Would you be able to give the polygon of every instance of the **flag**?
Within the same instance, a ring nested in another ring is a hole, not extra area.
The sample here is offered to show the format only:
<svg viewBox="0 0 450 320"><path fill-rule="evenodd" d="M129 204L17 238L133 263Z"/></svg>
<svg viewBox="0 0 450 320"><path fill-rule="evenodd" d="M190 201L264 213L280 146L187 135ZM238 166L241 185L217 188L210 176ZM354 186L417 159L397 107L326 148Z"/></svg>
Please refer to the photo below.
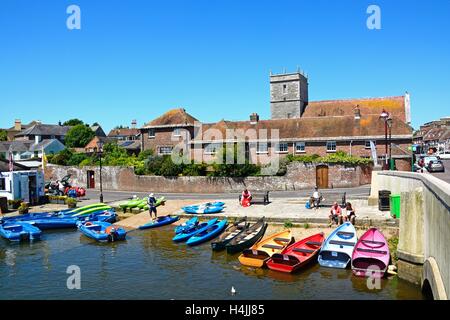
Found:
<svg viewBox="0 0 450 320"><path fill-rule="evenodd" d="M42 169L44 172L47 162L48 164L48 160L45 154L44 148L42 148Z"/></svg>
<svg viewBox="0 0 450 320"><path fill-rule="evenodd" d="M11 173L14 169L13 156L13 155L11 151L9 151L9 170Z"/></svg>

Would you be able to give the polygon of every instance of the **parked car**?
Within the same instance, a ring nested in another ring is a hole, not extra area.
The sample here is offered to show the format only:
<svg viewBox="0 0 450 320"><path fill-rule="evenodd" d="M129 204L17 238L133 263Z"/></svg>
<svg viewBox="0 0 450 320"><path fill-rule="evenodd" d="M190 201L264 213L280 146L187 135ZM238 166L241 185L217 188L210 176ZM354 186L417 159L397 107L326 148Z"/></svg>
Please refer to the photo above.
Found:
<svg viewBox="0 0 450 320"><path fill-rule="evenodd" d="M429 172L444 172L445 170L445 168L441 160L436 156L429 156L424 158L425 167L428 171Z"/></svg>
<svg viewBox="0 0 450 320"><path fill-rule="evenodd" d="M441 152L437 154L438 157L443 160L449 160L450 158L450 151L444 151L446 152Z"/></svg>

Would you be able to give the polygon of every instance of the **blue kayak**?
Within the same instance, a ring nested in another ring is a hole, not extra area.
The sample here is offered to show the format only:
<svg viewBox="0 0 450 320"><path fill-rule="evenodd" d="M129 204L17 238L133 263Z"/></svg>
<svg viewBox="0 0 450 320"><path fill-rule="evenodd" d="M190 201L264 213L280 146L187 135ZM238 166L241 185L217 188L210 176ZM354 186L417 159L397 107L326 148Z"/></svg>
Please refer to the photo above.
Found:
<svg viewBox="0 0 450 320"><path fill-rule="evenodd" d="M104 210L100 212L92 213L89 216L85 217L78 217L76 218L80 221L99 221L112 223L116 222L117 218L117 215L114 209L110 209L108 210Z"/></svg>
<svg viewBox="0 0 450 320"><path fill-rule="evenodd" d="M176 242L180 242L188 240L190 237L209 228L211 226L217 222L217 218L215 218L208 221L209 222L204 222L199 224L193 228L187 231L179 233L174 236L172 240Z"/></svg>
<svg viewBox="0 0 450 320"><path fill-rule="evenodd" d="M98 241L105 241L112 242L116 241L125 240L126 236L126 232L123 228L116 226L112 225L111 223L98 221L87 221L89 222L79 223L78 226L79 230L86 236L90 238L94 239Z"/></svg>
<svg viewBox="0 0 450 320"><path fill-rule="evenodd" d="M190 246L195 246L207 241L216 237L226 228L227 224L228 223L226 219L222 219L224 220L219 221L200 232L198 232L194 235L189 238L186 244Z"/></svg>
<svg viewBox="0 0 450 320"><path fill-rule="evenodd" d="M319 253L318 261L321 266L334 268L345 269L351 260L353 250L357 242L357 236L355 228L350 222L346 222L334 230L327 238L323 244L322 248Z"/></svg>
<svg viewBox="0 0 450 320"><path fill-rule="evenodd" d="M38 228L28 223L24 222L15 222L13 223L4 223L0 225L0 235L6 239L11 241L40 240L42 231Z"/></svg>
<svg viewBox="0 0 450 320"><path fill-rule="evenodd" d="M156 221L145 224L138 227L140 229L146 229L160 227L162 226L171 224L179 220L179 218L178 216L174 216L166 215L168 216L164 216L158 217Z"/></svg>
<svg viewBox="0 0 450 320"><path fill-rule="evenodd" d="M198 223L198 219L197 217L193 217L182 224L177 226L174 230L176 234L185 231L189 230L196 226Z"/></svg>
<svg viewBox="0 0 450 320"><path fill-rule="evenodd" d="M54 229L71 228L76 228L78 220L79 219L71 218L40 218L36 219L23 221L29 223L42 230ZM15 221L18 222L20 221Z"/></svg>
<svg viewBox="0 0 450 320"><path fill-rule="evenodd" d="M182 208L186 213L193 214L205 214L218 213L222 211L224 206L199 205L197 206L186 206Z"/></svg>

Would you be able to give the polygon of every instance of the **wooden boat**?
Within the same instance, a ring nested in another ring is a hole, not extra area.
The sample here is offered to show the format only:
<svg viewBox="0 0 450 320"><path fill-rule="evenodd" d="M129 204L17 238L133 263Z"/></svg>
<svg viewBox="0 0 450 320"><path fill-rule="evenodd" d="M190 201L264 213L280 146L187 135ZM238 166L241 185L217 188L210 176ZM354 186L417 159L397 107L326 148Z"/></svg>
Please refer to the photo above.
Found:
<svg viewBox="0 0 450 320"><path fill-rule="evenodd" d="M294 243L278 254L278 253L273 254L267 263L267 266L272 270L290 273L294 272L314 261L316 261L316 258L325 239L323 233L318 233Z"/></svg>
<svg viewBox="0 0 450 320"><path fill-rule="evenodd" d="M263 267L273 254L282 252L286 247L293 243L293 239L292 235L291 230L287 229L267 237L254 245L249 249L245 249L241 255L239 256L239 260L241 264L252 267Z"/></svg>
<svg viewBox="0 0 450 320"><path fill-rule="evenodd" d="M357 236L355 228L350 222L346 222L334 230L326 239L319 253L318 261L321 266L335 268L345 269L350 262L355 245L357 241Z"/></svg>
<svg viewBox="0 0 450 320"><path fill-rule="evenodd" d="M390 259L390 253L388 244L382 233L377 228L371 228L363 234L356 244L353 252L351 264L352 271L355 276L368 276L378 278L380 278L384 276L388 268Z"/></svg>
<svg viewBox="0 0 450 320"><path fill-rule="evenodd" d="M223 219L223 220L217 222L206 229L202 231L197 233L188 239L186 243L187 245L192 246L198 245L209 240L214 238L220 234L226 227L228 223L227 219Z"/></svg>
<svg viewBox="0 0 450 320"><path fill-rule="evenodd" d="M216 251L223 250L224 250L227 244L235 237L243 231L247 229L248 229L247 217L245 217L240 220L236 222L235 222L226 229L220 236L220 237L213 241L211 244L212 249Z"/></svg>
<svg viewBox="0 0 450 320"><path fill-rule="evenodd" d="M263 217L257 221L257 222L250 226L231 240L227 245L226 243L226 249L228 254L232 254L240 252L252 246L262 238L267 228L267 223L265 223L265 218Z"/></svg>

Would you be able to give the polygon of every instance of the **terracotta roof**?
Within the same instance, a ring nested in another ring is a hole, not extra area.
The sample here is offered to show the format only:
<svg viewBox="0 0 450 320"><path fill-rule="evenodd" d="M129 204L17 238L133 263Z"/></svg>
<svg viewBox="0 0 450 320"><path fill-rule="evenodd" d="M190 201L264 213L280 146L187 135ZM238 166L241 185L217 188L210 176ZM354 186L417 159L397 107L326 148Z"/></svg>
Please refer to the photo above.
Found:
<svg viewBox="0 0 450 320"><path fill-rule="evenodd" d="M334 100L316 101L309 102L302 117L313 117L336 116L354 116L354 109L358 106L362 116L373 115L379 115L382 111L384 109L389 112L391 116L396 117L406 122L404 99L403 95L394 97L370 98Z"/></svg>
<svg viewBox="0 0 450 320"><path fill-rule="evenodd" d="M140 130L138 129L122 128L124 129L115 129L111 130L108 134L108 137L128 136L136 136L140 134Z"/></svg>
<svg viewBox="0 0 450 320"><path fill-rule="evenodd" d="M159 117L146 124L143 128L156 127L172 126L181 125L193 125L198 120L186 112L186 110L182 108L177 108L179 109L174 109L170 110Z"/></svg>
<svg viewBox="0 0 450 320"><path fill-rule="evenodd" d="M260 129L268 129L267 135L270 140L270 129L279 129L279 139L300 139L317 140L329 138L342 138L349 137L350 139L360 137L369 137L384 136L385 132L384 122L379 119L379 115L362 115L360 120L355 120L353 116L316 117L312 118L299 118L268 120L260 120L255 124L251 124L250 121L222 121L215 123L203 124L202 129L204 140L217 140L215 136L209 139L205 138L205 131L209 129L215 129L222 134L222 138L226 139L226 129L240 129L243 131L250 129L256 129L258 133ZM392 135L412 137L412 129L404 122L396 117L393 117ZM196 140L201 140L201 137L195 137Z"/></svg>

